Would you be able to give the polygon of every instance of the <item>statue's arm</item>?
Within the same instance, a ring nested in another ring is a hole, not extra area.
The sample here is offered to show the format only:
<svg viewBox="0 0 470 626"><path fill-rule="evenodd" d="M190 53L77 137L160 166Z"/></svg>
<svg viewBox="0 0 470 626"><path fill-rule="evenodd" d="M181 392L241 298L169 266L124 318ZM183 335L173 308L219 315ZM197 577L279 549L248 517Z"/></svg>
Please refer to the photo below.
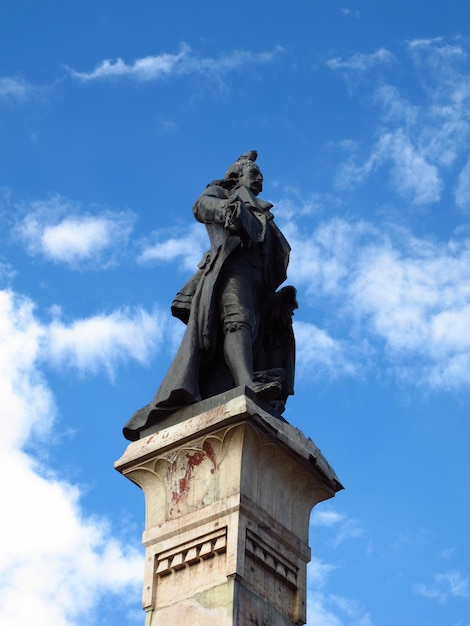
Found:
<svg viewBox="0 0 470 626"><path fill-rule="evenodd" d="M193 213L195 217L199 222L207 224L217 223L225 225L228 216L229 204L225 190L219 187L213 186L215 187L210 187L198 198L193 207Z"/></svg>

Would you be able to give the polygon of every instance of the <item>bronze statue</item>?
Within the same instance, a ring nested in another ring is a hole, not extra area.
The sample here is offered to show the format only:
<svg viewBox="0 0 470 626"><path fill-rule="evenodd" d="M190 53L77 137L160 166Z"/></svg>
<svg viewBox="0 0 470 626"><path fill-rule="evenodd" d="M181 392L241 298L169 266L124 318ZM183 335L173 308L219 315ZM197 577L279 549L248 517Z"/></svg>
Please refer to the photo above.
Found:
<svg viewBox="0 0 470 626"><path fill-rule="evenodd" d="M195 218L206 225L211 247L198 265L198 270L178 293L171 307L172 314L188 325L180 347L152 402L135 413L124 428L125 438L132 440L139 439L141 430L148 428L180 408L239 386L247 386L271 405L274 412L282 413L288 396L293 394L295 347L292 325L292 315L297 306L295 287L288 286L276 291L285 280L289 258L290 246L274 222L270 204L257 196L262 190L263 177L256 163L256 150L242 155L227 171L224 178L210 183L192 208Z"/></svg>

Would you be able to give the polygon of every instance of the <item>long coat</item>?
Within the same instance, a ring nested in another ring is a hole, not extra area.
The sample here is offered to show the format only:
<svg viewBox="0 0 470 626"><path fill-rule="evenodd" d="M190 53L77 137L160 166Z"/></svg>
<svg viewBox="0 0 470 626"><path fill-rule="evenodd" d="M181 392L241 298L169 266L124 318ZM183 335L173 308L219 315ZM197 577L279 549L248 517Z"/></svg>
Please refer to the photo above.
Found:
<svg viewBox="0 0 470 626"><path fill-rule="evenodd" d="M227 226L228 199L233 197L228 190L217 184L211 184L194 204L193 211L196 219L206 225L212 248L204 255L195 275L189 280L177 295L172 306L172 314L188 324L178 351L152 402L135 413L123 429L125 437L132 440L138 439L141 430L150 426L179 408L199 401L207 397L201 383L215 374L209 370L220 341L220 325L217 286L223 268L233 253L242 246L242 236L231 231ZM275 224L269 210L272 205L262 200L253 198L255 206L251 210L263 213L265 226L262 245L264 280L267 298L275 293L280 284L285 281L290 249L289 244ZM216 390L216 394L234 386L233 379L231 385ZM287 350L292 352L293 337ZM294 393L289 389L286 393ZM264 364L270 363L264 359Z"/></svg>

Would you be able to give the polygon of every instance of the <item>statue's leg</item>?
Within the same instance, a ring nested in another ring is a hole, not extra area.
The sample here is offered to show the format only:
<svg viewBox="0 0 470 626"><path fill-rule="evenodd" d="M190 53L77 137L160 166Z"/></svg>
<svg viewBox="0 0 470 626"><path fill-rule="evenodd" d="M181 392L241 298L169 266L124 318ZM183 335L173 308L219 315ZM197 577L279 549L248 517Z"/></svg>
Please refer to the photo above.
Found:
<svg viewBox="0 0 470 626"><path fill-rule="evenodd" d="M252 384L253 379L252 337L251 329L247 325L238 323L233 323L225 329L224 348L224 358L232 374L236 386Z"/></svg>
<svg viewBox="0 0 470 626"><path fill-rule="evenodd" d="M271 399L278 396L283 385L276 380L256 380L253 369L253 346L256 340L258 332L258 325L262 304L260 300L262 276L262 268L255 266L239 253L231 261L224 270L220 283L220 315L223 326L224 338L223 351L225 361L232 375L235 386L247 386L267 399Z"/></svg>
<svg viewBox="0 0 470 626"><path fill-rule="evenodd" d="M252 267L241 255L237 255L225 269L220 282L220 315L223 327L224 339L223 351L225 360L234 380L235 386L246 385L253 383L253 343L256 337L257 321L253 292L256 275Z"/></svg>
<svg viewBox="0 0 470 626"><path fill-rule="evenodd" d="M236 386L244 385L248 386L256 393L267 400L273 400L278 397L282 389L282 383L275 379L281 377L280 375L269 380L269 376L261 376L259 381L253 371L252 346L252 335L251 330L248 326L241 324L232 324L227 328L224 341L224 356L227 364L231 372Z"/></svg>

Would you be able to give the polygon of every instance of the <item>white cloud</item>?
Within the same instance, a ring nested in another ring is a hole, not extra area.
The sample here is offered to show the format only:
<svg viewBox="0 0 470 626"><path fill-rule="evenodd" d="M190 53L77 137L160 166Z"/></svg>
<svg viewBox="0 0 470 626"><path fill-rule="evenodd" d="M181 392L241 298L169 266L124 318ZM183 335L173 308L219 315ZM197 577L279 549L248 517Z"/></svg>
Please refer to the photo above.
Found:
<svg viewBox="0 0 470 626"><path fill-rule="evenodd" d="M16 274L16 270L10 263L6 262L0 261L0 285L9 284Z"/></svg>
<svg viewBox="0 0 470 626"><path fill-rule="evenodd" d="M56 368L71 367L82 372L97 372L104 370L112 379L118 365L131 359L143 364L148 362L165 335L167 322L166 317L155 311L151 314L142 309L129 310L125 309L74 321L68 325L59 320L55 320L44 330L44 348L43 357Z"/></svg>
<svg viewBox="0 0 470 626"><path fill-rule="evenodd" d="M419 107L410 103L400 92L396 86L388 84L381 84L376 89L374 93L374 100L381 108L382 119L388 123L394 123L403 124L407 127L415 123L420 111Z"/></svg>
<svg viewBox="0 0 470 626"><path fill-rule="evenodd" d="M454 251L449 247L432 244L420 250L411 248L405 251L384 246L364 250L357 266L357 277L350 289L351 304L355 314L361 316L371 331L384 340L391 361L405 372L410 373L406 359L421 358L421 375L419 375L420 366L415 362L415 375L422 378L434 387L466 387L470 382L468 367L470 343L467 318L470 293L468 286L470 275L470 247L467 241L460 250Z"/></svg>
<svg viewBox="0 0 470 626"><path fill-rule="evenodd" d="M314 526L324 526L328 527L342 522L345 516L331 509L320 508L314 508L311 519L311 524Z"/></svg>
<svg viewBox="0 0 470 626"><path fill-rule="evenodd" d="M446 560L450 559L455 553L455 548L453 547L443 550L440 554L440 557Z"/></svg>
<svg viewBox="0 0 470 626"><path fill-rule="evenodd" d="M341 13L345 16L349 16L353 17L358 18L360 14L360 12L356 10L354 11L348 8L340 8Z"/></svg>
<svg viewBox="0 0 470 626"><path fill-rule="evenodd" d="M354 186L364 181L369 175L387 162L391 164L390 176L392 186L399 195L417 205L424 205L436 202L440 200L442 184L437 167L428 161L422 153L412 143L409 137L401 130L390 133L384 133L374 146L368 159L361 165L356 165L355 157L342 164L338 173L337 184L340 189Z"/></svg>
<svg viewBox="0 0 470 626"><path fill-rule="evenodd" d="M101 80L116 77L125 77L140 81L149 81L156 80L173 75L201 74L210 76L238 69L248 64L263 64L271 61L283 50L279 47L272 50L259 53L242 50L237 50L222 55L217 58L200 58L194 55L188 45L182 44L178 53L174 54L164 53L160 55L141 58L136 60L131 64L127 64L120 57L114 62L108 59L103 61L91 72L79 72L71 68L67 68L71 76L81 81Z"/></svg>
<svg viewBox="0 0 470 626"><path fill-rule="evenodd" d="M149 238L141 243L142 250L137 259L140 263L163 262L168 262L179 261L183 269L194 272L205 251L209 249L210 245L206 230L201 224L193 224L188 227L178 236L168 236L168 231L155 231Z"/></svg>
<svg viewBox="0 0 470 626"><path fill-rule="evenodd" d="M79 488L62 480L48 468L40 464L22 450L24 442L31 444L41 438L42 448L46 447L56 415L54 397L40 368L45 328L35 317L33 302L10 291L0 291L0 430L2 514L0 518L0 577L0 623L13 626L33 622L38 626L78 626L91 620L91 612L112 596L123 603L128 594L138 594L142 578L143 560L139 552L122 544L105 521L88 517L81 509Z"/></svg>
<svg viewBox="0 0 470 626"><path fill-rule="evenodd" d="M307 595L307 626L342 626L342 622L338 616L328 606L328 597L323 590L327 584L330 573L337 569L336 565L330 564L314 557L310 562L307 567L308 594Z"/></svg>
<svg viewBox="0 0 470 626"><path fill-rule="evenodd" d="M382 79L377 84L372 101L382 109L380 119L372 131L377 138L368 155L354 155L341 164L338 170L337 184L342 190L362 183L381 168L389 168L390 189L419 207L435 203L441 199L444 186L454 173L454 169L462 157L467 158L470 141L470 79L466 68L468 54L462 45L448 44L441 38L430 40L417 40L408 43L407 50L416 64L416 88L413 92L413 103L406 94L410 93L406 86L398 86L396 75L387 82ZM463 209L468 206L468 170L464 168L456 183L450 183L456 190L456 204ZM333 68L347 70L345 77L348 88L351 83L350 73L353 68L361 69L361 55L354 55L350 60L329 64ZM368 87L367 102L370 103L370 87Z"/></svg>
<svg viewBox="0 0 470 626"><path fill-rule="evenodd" d="M7 77L0 77L0 99L19 101L25 101L33 94L35 90L33 86L20 76L15 76L11 77L5 76Z"/></svg>
<svg viewBox="0 0 470 626"><path fill-rule="evenodd" d="M422 583L414 584L413 591L417 594L430 599L434 599L441 604L446 604L450 598L470 598L470 579L463 573L457 570L454 570L443 573L434 574L432 583L427 585Z"/></svg>
<svg viewBox="0 0 470 626"><path fill-rule="evenodd" d="M307 567L308 594L307 621L307 626L372 626L371 618L359 602L353 599L329 593L328 588L329 578L340 566L336 564L326 562L318 558L314 557ZM329 542L336 549L344 540L361 536L364 531L360 529L356 520L349 519L343 514L338 513L331 508L320 507L313 510L311 520L311 526L316 527L320 526L328 528L335 533L334 539ZM356 528L357 532L353 533L346 537L346 528ZM312 533L315 538L316 533L314 528Z"/></svg>
<svg viewBox="0 0 470 626"><path fill-rule="evenodd" d="M188 56L190 52L189 46L183 45L178 54L162 54L158 56L150 56L138 59L131 65L127 65L120 57L114 62L108 59L103 61L91 72L77 72L71 68L67 68L71 76L82 81L86 81L100 79L105 79L118 76L128 76L143 81L154 80L174 72L181 73L183 62Z"/></svg>
<svg viewBox="0 0 470 626"><path fill-rule="evenodd" d="M68 265L71 268L100 266L105 267L114 264L116 254L125 248L136 217L131 212L114 212L102 210L93 214L82 214L79 206L58 196L46 201L36 201L23 210L24 215L15 226L14 235L26 245L28 253L34 256L39 255L47 260Z"/></svg>
<svg viewBox="0 0 470 626"><path fill-rule="evenodd" d="M375 230L371 225L364 222L359 222L353 225L344 219L333 218L322 222L313 232L299 229L294 222L287 224L283 229L292 248L289 269L289 277L295 284L299 283L307 289L307 293L314 296L319 289L323 292L332 296L344 288L343 284L349 273L350 266L349 262L350 258L355 256L358 240L367 239L371 234L375 237Z"/></svg>
<svg viewBox="0 0 470 626"><path fill-rule="evenodd" d="M407 41L408 46L412 49L423 48L427 48L434 44L439 44L443 41L443 37L437 37L433 38L423 38L411 40Z"/></svg>
<svg viewBox="0 0 470 626"><path fill-rule="evenodd" d="M467 53L463 46L464 40L459 41L441 37L427 39L419 39L411 40L406 42L415 64L422 68L428 68L433 72L437 73L443 78L447 80L452 80L452 64L467 60Z"/></svg>
<svg viewBox="0 0 470 626"><path fill-rule="evenodd" d="M32 301L2 289L0 293L0 343L3 347L0 351L0 425L5 431L0 438L0 447L8 449L12 445L21 446L30 432L36 435L49 429L55 415L55 408L52 396L36 364L40 354L40 344L43 334L43 328L34 316L34 307Z"/></svg>
<svg viewBox="0 0 470 626"><path fill-rule="evenodd" d="M172 120L166 119L162 119L160 122L159 126L160 130L164 133L174 133L178 131L178 127L177 123Z"/></svg>
<svg viewBox="0 0 470 626"><path fill-rule="evenodd" d="M458 178L457 187L455 193L456 203L459 207L468 211L470 210L470 158L461 171Z"/></svg>
<svg viewBox="0 0 470 626"><path fill-rule="evenodd" d="M328 598L321 592L313 590L308 593L307 626L344 626L344 623L338 615L332 611L334 609L328 606Z"/></svg>
<svg viewBox="0 0 470 626"><path fill-rule="evenodd" d="M284 192L285 196L276 200L275 210L275 214L277 221L282 220L288 220L311 215L321 212L324 207L337 206L338 202L333 196L326 195L326 196L314 193L302 193L297 189L290 187L285 187Z"/></svg>
<svg viewBox="0 0 470 626"><path fill-rule="evenodd" d="M359 524L358 520L354 519L347 519L342 521L337 532L335 537L332 541L332 545L336 548L343 544L343 543L352 539L357 539L365 535L365 531Z"/></svg>
<svg viewBox="0 0 470 626"><path fill-rule="evenodd" d="M337 569L337 566L332 564L327 563L314 556L307 566L308 572L308 582L310 587L320 589L325 588L329 574Z"/></svg>
<svg viewBox="0 0 470 626"><path fill-rule="evenodd" d="M346 375L355 375L359 369L359 365L353 362L348 353L349 349L344 341L335 340L323 330L310 323L295 321L294 326L297 347L296 368L299 377L309 377L307 378L326 376L333 379Z"/></svg>
<svg viewBox="0 0 470 626"><path fill-rule="evenodd" d="M285 231L294 251L289 276L293 284L304 287L315 306L320 299L331 312L329 323L335 330L335 339L328 331L296 323L300 339L299 360L317 359L314 365L332 372L339 366L339 373L359 372L368 367L372 349L375 359L381 359L390 373L408 382L437 389L465 389L470 383L470 239L456 238L446 243L414 238L408 231L384 227L380 229L366 223L353 224L345 220L334 219L321 225L311 233L299 231L292 225ZM367 340L366 346L361 346L360 340Z"/></svg>
<svg viewBox="0 0 470 626"><path fill-rule="evenodd" d="M44 478L30 460L19 452L12 452L2 459L9 471L2 470L1 484L4 512L0 524L3 537L9 537L1 549L0 562L0 576L2 580L0 595L0 620L2 624L18 625L32 622L40 626L79 626L90 611L111 593L118 597L125 593L138 594L143 572L143 559L137 550L125 546L115 539L105 524L96 519L86 518L80 508L79 493L74 486L53 478ZM34 521L31 525L32 510Z"/></svg>
<svg viewBox="0 0 470 626"><path fill-rule="evenodd" d="M348 518L343 514L338 513L329 507L324 509L314 509L311 519L311 526L332 528L335 534L333 539L329 543L336 548L346 541L364 536L365 530L360 526L359 521L353 518Z"/></svg>
<svg viewBox="0 0 470 626"><path fill-rule="evenodd" d="M338 57L329 60L325 63L330 69L352 71L358 73L363 73L378 65L381 65L391 63L394 59L392 53L384 48L381 48L371 54L357 53L345 59Z"/></svg>
<svg viewBox="0 0 470 626"><path fill-rule="evenodd" d="M112 223L105 219L86 217L81 219L65 219L57 225L45 227L42 236L42 244L45 254L53 259L70 263L91 257L95 250L101 250L109 245L111 239L109 231Z"/></svg>
<svg viewBox="0 0 470 626"><path fill-rule="evenodd" d="M362 605L357 600L351 599L336 595L330 596L332 604L334 605L344 613L347 623L353 626L372 626L372 621L368 612L364 612Z"/></svg>
<svg viewBox="0 0 470 626"><path fill-rule="evenodd" d="M346 597L328 593L325 588L330 574L337 569L337 566L323 562L315 558L309 563L307 571L308 587L307 626L374 626L369 614L358 601Z"/></svg>
<svg viewBox="0 0 470 626"><path fill-rule="evenodd" d="M369 329L384 339L394 358L408 354L426 358L438 368L444 368L446 361L449 366L453 357L468 355L470 345L468 321L470 264L470 242L466 241L456 249L452 249L452 244L442 245L415 241L411 239L403 242L408 248L404 250L390 244L368 248L362 251L357 267L357 276L350 289L351 302L356 313L368 321Z"/></svg>
<svg viewBox="0 0 470 626"><path fill-rule="evenodd" d="M408 137L400 132L390 135L386 135L380 140L383 145L382 154L390 157L393 163L391 173L393 186L402 197L410 199L414 204L419 205L429 204L439 201L442 185L437 167L427 161L425 157L412 143Z"/></svg>

